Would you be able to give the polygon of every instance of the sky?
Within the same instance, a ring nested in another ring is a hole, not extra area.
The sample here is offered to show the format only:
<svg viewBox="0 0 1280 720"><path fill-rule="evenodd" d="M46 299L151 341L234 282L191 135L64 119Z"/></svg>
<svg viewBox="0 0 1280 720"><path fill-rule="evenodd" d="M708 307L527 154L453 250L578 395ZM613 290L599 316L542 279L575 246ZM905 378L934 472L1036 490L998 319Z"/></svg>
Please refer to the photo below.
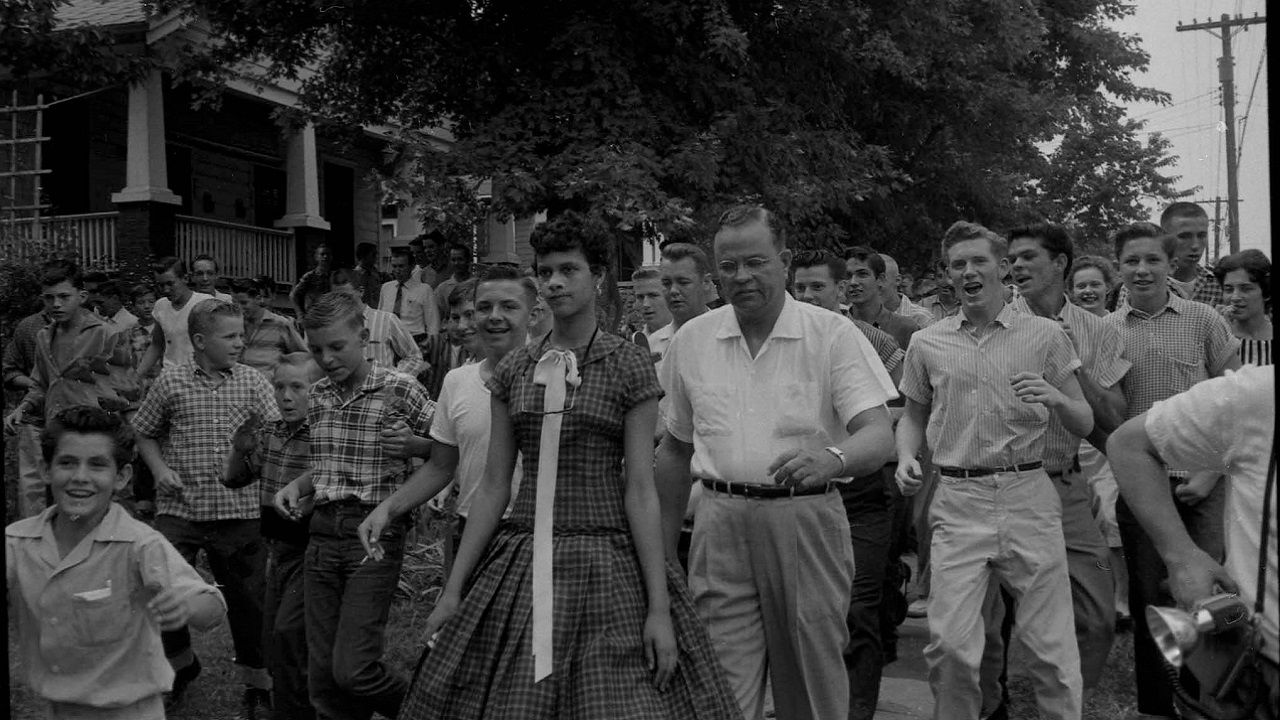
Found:
<svg viewBox="0 0 1280 720"><path fill-rule="evenodd" d="M1223 119L1218 63L1222 53L1221 40L1208 30L1177 31L1178 21L1188 24L1219 18L1224 13L1249 17L1267 15L1266 0L1134 0L1135 14L1114 25L1121 32L1139 36L1151 58L1148 70L1133 77L1138 84L1169 92L1170 104L1163 106L1137 102L1129 106L1129 116L1148 121L1144 131L1160 131L1173 142L1172 152L1179 158L1173 174L1182 176L1177 185L1184 189L1200 186L1190 200L1227 196L1225 138L1219 126ZM1266 23L1235 29L1232 39L1236 92L1237 141L1241 158L1238 176L1240 203L1241 248L1255 247L1271 255L1267 70L1264 56ZM1221 255L1228 254L1225 200L1222 206ZM1213 203L1203 205L1212 219L1214 215ZM1211 231L1209 258L1215 256Z"/></svg>

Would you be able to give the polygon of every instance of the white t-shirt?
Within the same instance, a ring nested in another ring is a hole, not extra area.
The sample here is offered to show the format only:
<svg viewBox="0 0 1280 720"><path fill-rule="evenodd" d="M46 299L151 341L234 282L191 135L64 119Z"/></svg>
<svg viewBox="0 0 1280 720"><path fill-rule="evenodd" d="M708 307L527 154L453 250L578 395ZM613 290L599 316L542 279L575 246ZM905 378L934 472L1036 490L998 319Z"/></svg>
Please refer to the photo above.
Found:
<svg viewBox="0 0 1280 720"><path fill-rule="evenodd" d="M1280 662L1277 645L1280 592L1280 562L1277 557L1276 490L1272 495L1272 524L1265 544L1260 537L1264 490L1274 433L1275 413L1275 367L1246 366L1237 372L1200 382L1187 391L1155 404L1148 412L1145 427L1154 447L1168 465L1191 470L1217 470L1225 473L1228 484L1225 510L1226 570L1239 586L1241 597L1252 610L1256 596L1259 547L1268 548L1263 628L1264 639L1263 654L1273 662Z"/></svg>
<svg viewBox="0 0 1280 720"><path fill-rule="evenodd" d="M215 299L208 295L194 292L180 310L175 310L169 298L164 297L157 300L153 309L153 318L160 326L165 336L165 351L162 366L179 364L191 358L193 350L188 333L188 317L193 307L203 300Z"/></svg>
<svg viewBox="0 0 1280 720"><path fill-rule="evenodd" d="M459 461L454 476L459 492L457 511L460 516L467 517L475 493L483 479L488 457L491 423L490 392L480 378L481 363L473 363L456 368L447 373L443 382L430 432L432 440L459 448ZM517 496L522 475L521 460L517 457L512 482L511 499Z"/></svg>

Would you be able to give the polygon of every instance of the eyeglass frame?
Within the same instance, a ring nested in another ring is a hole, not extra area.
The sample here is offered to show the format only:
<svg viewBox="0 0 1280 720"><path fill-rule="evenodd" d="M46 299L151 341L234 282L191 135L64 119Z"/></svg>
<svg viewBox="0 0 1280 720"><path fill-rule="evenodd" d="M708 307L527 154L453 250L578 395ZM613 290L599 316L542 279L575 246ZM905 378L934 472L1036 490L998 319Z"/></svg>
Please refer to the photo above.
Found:
<svg viewBox="0 0 1280 720"><path fill-rule="evenodd" d="M731 260L725 260L714 263L717 271L722 277L731 277L737 274L738 270L744 266L752 276L760 274L774 259L781 259L783 254L789 252L786 248L769 257L753 256L747 258L741 263Z"/></svg>

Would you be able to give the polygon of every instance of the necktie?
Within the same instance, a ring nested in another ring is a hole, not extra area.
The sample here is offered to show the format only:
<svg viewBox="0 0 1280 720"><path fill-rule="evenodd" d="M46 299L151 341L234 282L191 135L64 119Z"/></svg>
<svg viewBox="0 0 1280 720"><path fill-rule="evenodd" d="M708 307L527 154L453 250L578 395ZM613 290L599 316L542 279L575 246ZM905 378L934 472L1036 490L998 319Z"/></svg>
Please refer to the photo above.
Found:
<svg viewBox="0 0 1280 720"><path fill-rule="evenodd" d="M396 294L393 306L393 314L399 317L401 316L404 285L403 283L397 283Z"/></svg>
<svg viewBox="0 0 1280 720"><path fill-rule="evenodd" d="M534 683L550 675L553 668L553 604L554 588L552 576L554 494L557 480L559 445L567 385L577 386L581 383L576 358L572 351L548 349L535 366L533 381L545 387L544 408L536 484L536 499L533 544L532 600L533 604L532 647L535 665Z"/></svg>

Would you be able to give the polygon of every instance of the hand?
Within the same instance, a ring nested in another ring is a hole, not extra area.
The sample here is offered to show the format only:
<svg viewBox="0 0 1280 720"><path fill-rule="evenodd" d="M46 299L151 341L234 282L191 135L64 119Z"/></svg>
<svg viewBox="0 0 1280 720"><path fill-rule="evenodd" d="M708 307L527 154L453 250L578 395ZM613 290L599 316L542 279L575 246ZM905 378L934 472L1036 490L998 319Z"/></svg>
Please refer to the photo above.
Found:
<svg viewBox="0 0 1280 720"><path fill-rule="evenodd" d="M665 690L676 667L678 658L676 642L670 614L666 611L650 611L645 622L643 632L643 643L647 667L654 673L653 684L661 692Z"/></svg>
<svg viewBox="0 0 1280 720"><path fill-rule="evenodd" d="M18 430L18 424L20 426L24 408L20 405L4 418L3 425L4 432L7 434L16 434Z"/></svg>
<svg viewBox="0 0 1280 720"><path fill-rule="evenodd" d="M900 459L895 474L895 480L899 489L904 497L909 497L917 493L923 485L923 473L918 459L911 458L906 460Z"/></svg>
<svg viewBox="0 0 1280 720"><path fill-rule="evenodd" d="M435 606L426 621L424 631L427 638L427 644L429 648L433 648L440 630L457 612L460 600L457 596L447 592L442 592Z"/></svg>
<svg viewBox="0 0 1280 720"><path fill-rule="evenodd" d="M1175 498L1185 505L1193 507L1201 502L1209 496L1215 488L1219 478L1218 474L1208 473L1194 473L1174 487Z"/></svg>
<svg viewBox="0 0 1280 720"><path fill-rule="evenodd" d="M1214 586L1218 586L1227 592L1238 592L1238 586L1222 566L1197 547L1193 547L1187 557L1173 559L1167 563L1169 575L1168 582L1171 594L1180 608L1190 609L1198 602L1220 592Z"/></svg>
<svg viewBox="0 0 1280 720"><path fill-rule="evenodd" d="M249 416L234 432L231 440L232 448L241 453L250 453L258 446L258 433L263 421L262 415L252 410Z"/></svg>
<svg viewBox="0 0 1280 720"><path fill-rule="evenodd" d="M815 486L826 482L840 475L843 469L841 461L825 449L813 450L792 449L783 452L771 463L766 472L773 477L775 483L782 486L795 487Z"/></svg>
<svg viewBox="0 0 1280 720"><path fill-rule="evenodd" d="M1020 372L1010 377L1010 382L1017 396L1025 403L1035 403L1044 405L1048 407L1055 407L1061 405L1066 399L1064 394L1038 374L1029 372Z"/></svg>
<svg viewBox="0 0 1280 720"><path fill-rule="evenodd" d="M163 488L172 491L181 490L184 486L179 474L166 465L162 468L160 472L153 472L154 479L157 488Z"/></svg>
<svg viewBox="0 0 1280 720"><path fill-rule="evenodd" d="M369 558L375 561L381 561L384 556L384 551L379 544L379 540L383 531L391 520L387 504L383 502L367 515L358 527L357 534L365 551Z"/></svg>
<svg viewBox="0 0 1280 720"><path fill-rule="evenodd" d="M161 591L151 600L146 604L146 609L162 630L167 631L177 630L187 624L191 616L190 608L187 602L187 596L191 594L191 589L181 590L172 586Z"/></svg>
<svg viewBox="0 0 1280 720"><path fill-rule="evenodd" d="M273 505L279 515L289 520L298 521L302 518L300 489L295 482L291 482L278 491L273 498Z"/></svg>
<svg viewBox="0 0 1280 720"><path fill-rule="evenodd" d="M407 459L411 456L409 444L415 436L404 420L395 420L380 431L380 439L384 452L391 457L397 459Z"/></svg>

